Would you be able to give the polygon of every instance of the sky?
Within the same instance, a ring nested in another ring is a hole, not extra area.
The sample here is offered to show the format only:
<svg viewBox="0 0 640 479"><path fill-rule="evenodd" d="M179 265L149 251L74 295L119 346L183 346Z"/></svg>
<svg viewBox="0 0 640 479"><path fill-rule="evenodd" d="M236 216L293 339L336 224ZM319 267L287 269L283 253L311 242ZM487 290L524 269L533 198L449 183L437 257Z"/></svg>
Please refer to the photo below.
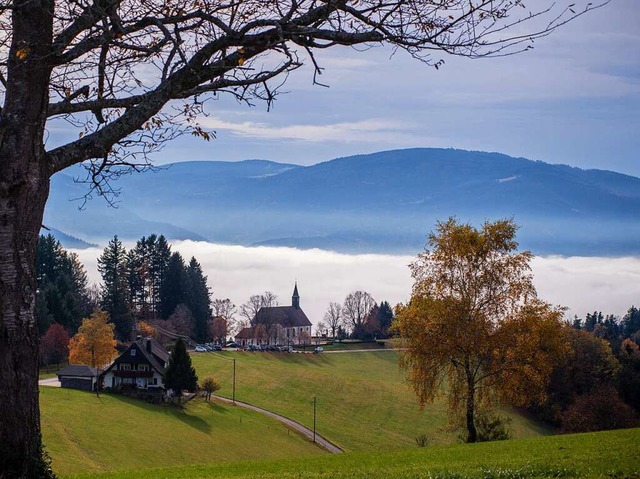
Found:
<svg viewBox="0 0 640 479"><path fill-rule="evenodd" d="M444 65L437 70L410 58L406 53L376 47L364 51L343 47L329 49L318 54L318 61L325 70L320 79L329 88L313 85L313 71L308 66L293 73L284 88L288 93L279 97L268 113L264 104L246 107L228 98L213 102L202 125L216 131L217 138L209 143L187 136L172 143L154 157L158 163L192 160L220 160L231 161L258 158L307 165L344 156L406 147L440 147L499 152L552 163L561 163L586 168L609 169L640 177L640 163L637 152L640 147L640 3L636 0L613 0L608 5L581 17L545 38L535 41L534 49L520 55L501 58L473 60L443 56Z"/></svg>
<svg viewBox="0 0 640 479"><path fill-rule="evenodd" d="M279 247L249 247L215 244L203 242L183 241L172 244L172 251L179 251L185 259L195 256L202 266L214 298L229 298L238 306L247 301L250 295L271 291L276 294L280 305L290 305L294 284L298 283L301 306L314 325L322 320L330 302L342 303L348 293L359 290L368 291L377 302L387 301L392 305L409 300L413 283L408 266L415 259L410 256L380 255L369 254L351 255L319 250L303 250ZM535 257L531 264L535 285L541 299L553 304L567 307L566 318L584 317L586 313L596 311L623 316L631 305L640 306L640 258ZM95 283L101 282L97 267L97 257L103 252L99 247L75 251L87 270L89 281Z"/></svg>

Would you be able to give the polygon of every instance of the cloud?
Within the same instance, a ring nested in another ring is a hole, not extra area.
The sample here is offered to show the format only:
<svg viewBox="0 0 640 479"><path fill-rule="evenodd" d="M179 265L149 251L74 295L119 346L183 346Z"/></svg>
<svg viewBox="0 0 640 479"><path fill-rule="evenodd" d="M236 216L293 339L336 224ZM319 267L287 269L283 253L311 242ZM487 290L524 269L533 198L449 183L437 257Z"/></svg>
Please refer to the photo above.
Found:
<svg viewBox="0 0 640 479"><path fill-rule="evenodd" d="M393 140L413 138L407 131L414 126L403 121L380 119L369 119L351 122L344 122L329 124L296 124L281 126L272 125L265 123L248 121L236 122L226 121L213 117L207 117L198 120L203 127L216 130L226 130L240 136L268 139L282 139L315 142L335 141L342 142L368 142L381 143ZM425 138L421 136L419 141L423 142Z"/></svg>
<svg viewBox="0 0 640 479"><path fill-rule="evenodd" d="M247 247L188 241L174 243L172 249L181 253L187 259L193 256L201 263L215 298L229 298L238 306L251 296L269 290L276 294L281 305L290 304L294 281L298 282L301 298L301 305L313 323L321 321L330 301L342 302L348 293L357 290L367 290L378 302L387 301L393 305L409 300L412 280L408 266L414 257L372 254L350 255L315 249L308 250L274 247ZM595 310L622 316L631 305L640 303L640 258L554 257L536 257L532 264L539 296L550 303L568 306L567 317L580 316ZM76 250L86 268L91 282L99 282L96 259L101 253L100 249L93 248L84 250Z"/></svg>

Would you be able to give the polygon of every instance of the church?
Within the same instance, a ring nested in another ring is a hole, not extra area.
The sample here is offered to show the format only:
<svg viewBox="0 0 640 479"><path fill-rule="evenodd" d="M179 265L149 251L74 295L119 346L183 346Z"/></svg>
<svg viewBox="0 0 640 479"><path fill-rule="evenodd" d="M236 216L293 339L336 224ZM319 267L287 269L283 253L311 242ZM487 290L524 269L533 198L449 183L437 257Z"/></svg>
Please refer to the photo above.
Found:
<svg viewBox="0 0 640 479"><path fill-rule="evenodd" d="M309 343L311 338L312 324L300 306L300 298L296 282L294 288L291 306L284 306L262 307L255 316L252 322L252 327L242 329L235 337L235 342L240 346L265 345L291 345Z"/></svg>

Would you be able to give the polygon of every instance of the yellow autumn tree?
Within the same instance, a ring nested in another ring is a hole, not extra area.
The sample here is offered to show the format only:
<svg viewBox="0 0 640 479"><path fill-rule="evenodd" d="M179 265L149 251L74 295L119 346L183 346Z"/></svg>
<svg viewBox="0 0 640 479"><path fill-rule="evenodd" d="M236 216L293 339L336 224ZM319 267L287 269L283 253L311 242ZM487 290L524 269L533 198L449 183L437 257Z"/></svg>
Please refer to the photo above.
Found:
<svg viewBox="0 0 640 479"><path fill-rule="evenodd" d="M103 367L109 364L116 355L116 341L114 337L114 325L108 322L109 318L108 313L101 311L96 311L88 318L84 318L80 327L76 335L70 340L69 347L69 360L70 364L82 364L89 365L93 367Z"/></svg>
<svg viewBox="0 0 640 479"><path fill-rule="evenodd" d="M466 426L468 443L478 441L477 420L479 412L503 400L516 405L523 405L544 400L546 387L556 360L564 350L561 319L562 311L537 299L529 265L532 253L518 252L515 237L517 226L510 220L487 222L479 229L451 218L437 224L436 232L429 235L428 247L411 266L414 283L411 300L407 305L398 305L394 329L403 339L406 347L400 357L400 364L418 397L421 408L442 393L447 395L449 403L449 418L452 424Z"/></svg>
<svg viewBox="0 0 640 479"><path fill-rule="evenodd" d="M157 340L159 336L157 331L155 327L149 323L145 321L138 321L138 328L142 337L152 337Z"/></svg>

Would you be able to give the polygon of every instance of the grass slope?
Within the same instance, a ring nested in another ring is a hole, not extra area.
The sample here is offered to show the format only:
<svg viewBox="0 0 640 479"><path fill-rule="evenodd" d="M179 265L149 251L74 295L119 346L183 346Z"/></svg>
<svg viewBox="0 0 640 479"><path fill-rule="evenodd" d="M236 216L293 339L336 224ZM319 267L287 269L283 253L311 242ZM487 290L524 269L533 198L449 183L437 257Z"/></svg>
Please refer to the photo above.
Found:
<svg viewBox="0 0 640 479"><path fill-rule="evenodd" d="M400 447L415 446L415 436L421 433L429 433L433 444L454 443L456 435L440 430L446 426L446 404L443 400L427 407L420 413L413 391L403 382L395 351L363 352L312 355L302 354L233 352L192 354L192 361L200 378L211 373L224 385L219 394L230 397L232 393L232 358L236 358L236 398L271 410L291 418L309 427L313 426L312 397L318 396L317 431L348 451L383 450ZM546 433L544 429L516 414L511 414L514 437L526 437Z"/></svg>
<svg viewBox="0 0 640 479"><path fill-rule="evenodd" d="M239 408L218 403L207 403L199 399L189 402L183 410L165 406L157 406L115 395L101 394L99 398L90 393L74 390L42 387L40 393L43 439L46 449L52 457L54 469L59 474L82 472L131 469L238 460L246 460L322 454L322 450L277 422L263 415Z"/></svg>
<svg viewBox="0 0 640 479"><path fill-rule="evenodd" d="M234 463L211 466L194 465L186 467L145 470L123 473L99 475L99 479L155 479L159 478L188 479L220 478L303 479L333 478L338 479L381 478L413 479L418 478L461 479L473 478L492 479L564 478L617 478L640 479L640 429L583 434L539 437L526 439L468 445L462 444L409 449L377 453L351 453L342 455L300 458L294 458L286 460Z"/></svg>

